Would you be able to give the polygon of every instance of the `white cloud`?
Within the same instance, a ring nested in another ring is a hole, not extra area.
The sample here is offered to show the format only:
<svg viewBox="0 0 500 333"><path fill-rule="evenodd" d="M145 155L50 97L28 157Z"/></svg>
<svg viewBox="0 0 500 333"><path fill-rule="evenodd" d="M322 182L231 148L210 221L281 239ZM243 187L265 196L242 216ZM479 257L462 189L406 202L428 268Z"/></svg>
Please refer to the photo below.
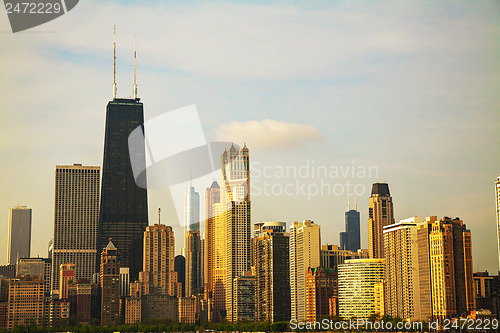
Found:
<svg viewBox="0 0 500 333"><path fill-rule="evenodd" d="M220 124L216 129L216 137L218 141L223 141L246 142L250 147L263 149L270 148L289 148L302 146L314 142L319 142L324 141L324 136L316 127L309 125L304 125L282 121L278 121L270 119L265 119L260 121L252 120L253 121L238 122L234 121L227 124Z"/></svg>

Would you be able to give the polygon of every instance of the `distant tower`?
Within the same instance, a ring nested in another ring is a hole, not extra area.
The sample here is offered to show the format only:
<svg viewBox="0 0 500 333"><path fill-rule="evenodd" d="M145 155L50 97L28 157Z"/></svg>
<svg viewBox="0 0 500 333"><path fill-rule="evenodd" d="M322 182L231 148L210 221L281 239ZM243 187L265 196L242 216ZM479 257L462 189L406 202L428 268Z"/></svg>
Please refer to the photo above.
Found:
<svg viewBox="0 0 500 333"><path fill-rule="evenodd" d="M369 254L370 258L384 258L383 229L384 226L394 223L394 219L392 198L389 191L389 187L387 183L373 183L371 195L369 202L369 217L368 221L369 241Z"/></svg>
<svg viewBox="0 0 500 333"><path fill-rule="evenodd" d="M343 250L347 250L355 252L361 248L360 243L360 214L357 210L357 204L355 209L351 209L349 203L347 209L345 213L345 231L340 233L340 248Z"/></svg>
<svg viewBox="0 0 500 333"><path fill-rule="evenodd" d="M204 269L205 295L205 299L212 299L213 278L214 262L215 259L214 254L214 233L215 225L214 227L215 219L214 204L220 203L220 188L218 183L214 180L210 187L206 189L205 196L205 259L204 261L205 265Z"/></svg>
<svg viewBox="0 0 500 333"><path fill-rule="evenodd" d="M120 267L118 250L114 245L110 239L108 244L101 254L100 276L101 294L102 295L101 302L101 325L108 325L110 326L119 324L120 316Z"/></svg>
<svg viewBox="0 0 500 333"><path fill-rule="evenodd" d="M32 210L24 206L16 206L10 209L9 218L9 228L8 263L9 265L16 264L17 258L30 258L31 229L32 221Z"/></svg>
<svg viewBox="0 0 500 333"><path fill-rule="evenodd" d="M309 220L301 222L293 222L290 228L290 241L289 246L290 252L290 275L291 297L291 319L302 321L306 321L306 305L305 280L309 267L316 267L320 266L320 249L321 245L320 230L320 226Z"/></svg>
<svg viewBox="0 0 500 333"><path fill-rule="evenodd" d="M55 196L52 262L52 290L59 289L59 271L61 264L73 263L75 267L76 279L86 279L91 280L95 270L95 262L98 258L96 241L99 211L100 168L96 166L83 166L79 164L68 166L58 165L55 169Z"/></svg>
<svg viewBox="0 0 500 333"><path fill-rule="evenodd" d="M146 165L145 147L139 147L133 156L129 155L128 137L134 129L144 124L144 115L143 104L137 96L137 86L134 73L134 99L116 98L116 41L114 47L114 61L113 100L108 103L106 110L106 119L102 176L102 184L99 223L98 249L102 249L111 237L120 251L120 266L130 268L130 281L136 280L143 264L143 237L145 229L148 225L147 184L145 171L134 179L131 163L131 157L139 164ZM134 64L136 58L134 54Z"/></svg>
<svg viewBox="0 0 500 333"><path fill-rule="evenodd" d="M185 227L186 231L185 236L185 245L184 252L186 260L186 283L185 292L187 297L189 297L200 292L202 287L202 275L201 258L202 254L201 249L200 226L200 210L199 193L195 191L195 188L190 185L186 190L184 199L185 217Z"/></svg>

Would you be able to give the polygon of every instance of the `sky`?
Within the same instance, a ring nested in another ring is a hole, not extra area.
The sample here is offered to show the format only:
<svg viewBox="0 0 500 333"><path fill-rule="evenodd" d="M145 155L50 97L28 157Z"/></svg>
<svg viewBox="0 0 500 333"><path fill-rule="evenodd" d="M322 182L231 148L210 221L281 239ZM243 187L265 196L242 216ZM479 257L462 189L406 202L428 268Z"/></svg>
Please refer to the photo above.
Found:
<svg viewBox="0 0 500 333"><path fill-rule="evenodd" d="M0 91L2 96L0 134L0 222L0 265L7 262L8 209L19 203L33 209L32 256L47 256L47 244L52 237L54 196L54 166L78 163L101 166L102 162L106 105L112 97L113 25L117 28L117 81L119 98L132 96L134 35L137 40L137 73L139 97L144 104L146 121L178 108L195 103L207 141L245 142L250 150L251 170L252 221L301 221L309 218L321 226L322 243L339 244L339 233L344 230L344 214L350 192L351 209L356 205L361 213L362 248L367 248L367 211L372 182L388 181L393 200L396 221L413 216L460 217L471 231L474 270L498 271L494 183L500 172L500 43L500 4L496 1L397 1L294 2L276 1L157 2L99 1L86 0L58 19L13 35L5 12L0 13ZM149 191L149 224L157 223L157 209L162 208L162 222L174 227L177 250L182 246L182 232L174 203L182 199L167 188ZM211 182L195 187L202 195Z"/></svg>

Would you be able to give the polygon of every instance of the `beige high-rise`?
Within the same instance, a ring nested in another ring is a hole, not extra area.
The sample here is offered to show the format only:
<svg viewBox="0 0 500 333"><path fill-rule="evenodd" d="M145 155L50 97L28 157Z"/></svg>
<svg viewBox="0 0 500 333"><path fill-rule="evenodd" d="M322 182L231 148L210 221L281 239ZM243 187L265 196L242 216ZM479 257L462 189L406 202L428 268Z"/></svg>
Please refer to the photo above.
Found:
<svg viewBox="0 0 500 333"><path fill-rule="evenodd" d="M320 266L320 248L321 244L320 231L320 226L309 220L301 222L293 222L290 227L290 243L289 247L290 255L290 276L291 298L291 319L302 321L306 320L306 285L305 280L309 267L314 268Z"/></svg>
<svg viewBox="0 0 500 333"><path fill-rule="evenodd" d="M368 239L369 243L369 258L384 258L383 228L388 225L394 223L394 218L392 198L390 194L388 183L374 183L372 186L371 196L369 200L369 210L368 229L369 235Z"/></svg>
<svg viewBox="0 0 500 333"><path fill-rule="evenodd" d="M420 304L420 294L417 237L417 226L420 222L420 217L413 217L408 219L402 220L398 223L386 226L383 231L385 252L385 314L411 321L426 319L421 317Z"/></svg>
<svg viewBox="0 0 500 333"><path fill-rule="evenodd" d="M205 299L212 299L213 276L214 262L214 229L215 217L214 204L219 203L220 201L220 188L217 182L213 181L212 185L206 189L205 198L205 263L204 276L205 290Z"/></svg>
<svg viewBox="0 0 500 333"><path fill-rule="evenodd" d="M160 224L147 227L144 233L144 243L143 270L140 274L140 280L145 283L145 293L167 293L173 297L176 292L176 286L177 282L176 273L174 270L175 244L174 235L172 227Z"/></svg>

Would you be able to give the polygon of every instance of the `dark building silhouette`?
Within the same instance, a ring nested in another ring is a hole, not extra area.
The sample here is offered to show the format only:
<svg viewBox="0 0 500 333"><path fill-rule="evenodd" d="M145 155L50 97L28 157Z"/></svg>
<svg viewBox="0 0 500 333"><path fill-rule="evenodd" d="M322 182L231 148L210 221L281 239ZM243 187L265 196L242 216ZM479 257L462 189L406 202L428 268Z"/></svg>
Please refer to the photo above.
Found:
<svg viewBox="0 0 500 333"><path fill-rule="evenodd" d="M137 279L143 263L143 240L144 232L148 224L148 212L146 182L146 176L145 172L138 176L137 181L142 187L137 186L131 165L128 142L128 137L133 130L144 123L143 104L137 99L123 99L115 98L107 104L102 179L98 243L98 249L102 249L107 243L110 238L120 251L120 267L128 267L130 271L130 281ZM138 160L140 164L145 165L145 153L144 148L136 147L137 151L132 157Z"/></svg>
<svg viewBox="0 0 500 333"><path fill-rule="evenodd" d="M340 248L343 250L347 250L355 252L361 248L360 243L360 213L355 209L350 209L345 212L345 232L340 232Z"/></svg>
<svg viewBox="0 0 500 333"><path fill-rule="evenodd" d="M185 297L185 293L186 289L185 284L186 286L186 261L185 257L181 255L177 255L174 259L174 271L177 272L178 276L178 282L182 284L182 297Z"/></svg>

